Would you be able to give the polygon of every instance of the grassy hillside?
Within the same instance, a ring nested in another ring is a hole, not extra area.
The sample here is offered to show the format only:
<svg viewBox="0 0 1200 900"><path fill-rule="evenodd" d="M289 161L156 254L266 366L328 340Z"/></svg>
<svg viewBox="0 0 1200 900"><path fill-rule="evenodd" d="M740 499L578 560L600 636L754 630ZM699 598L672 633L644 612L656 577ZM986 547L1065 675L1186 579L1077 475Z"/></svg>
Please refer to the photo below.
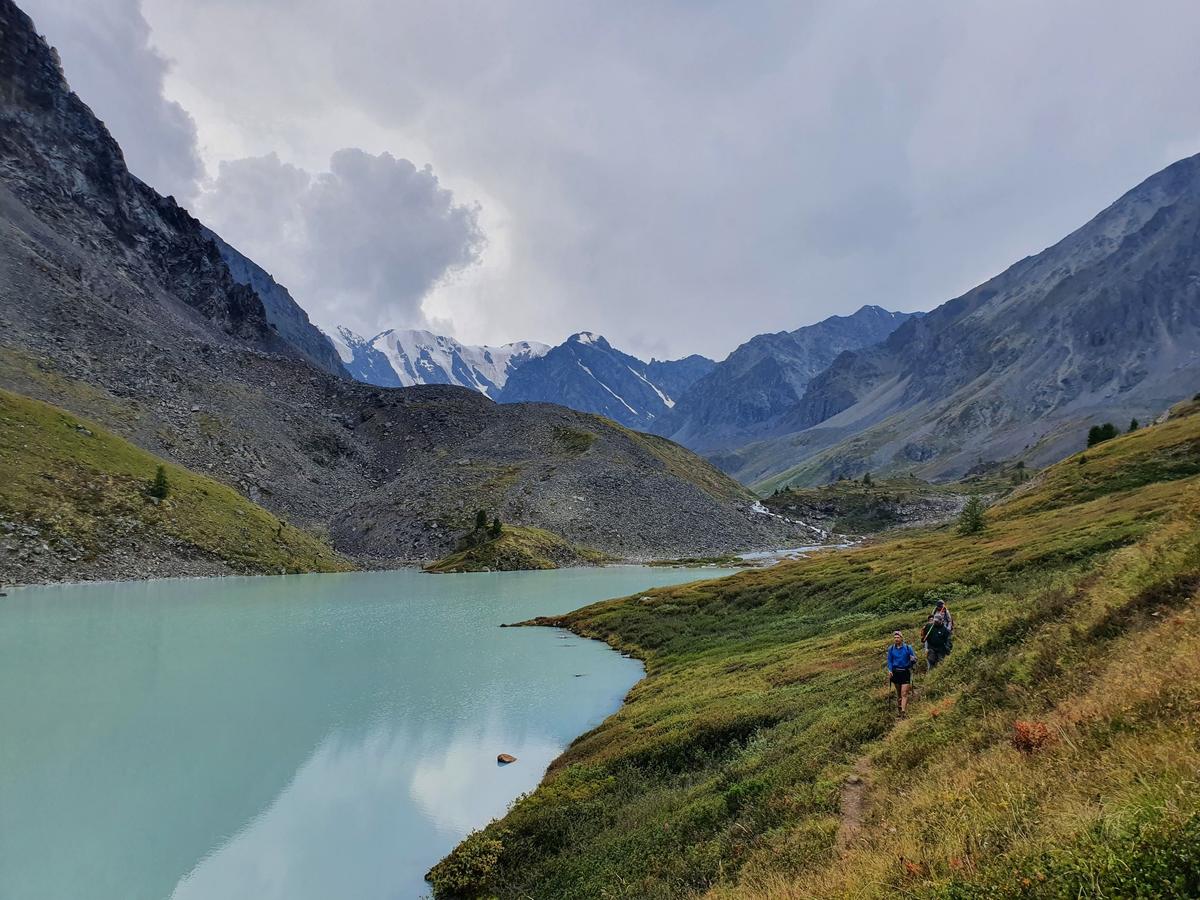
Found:
<svg viewBox="0 0 1200 900"><path fill-rule="evenodd" d="M961 508L968 494L984 490L975 481L936 486L910 476L891 479L875 479L866 485L860 480L841 480L817 487L784 487L763 498L762 502L770 511L842 534L872 534L904 525L936 524L954 517ZM1008 491L1012 483L994 486L995 491Z"/></svg>
<svg viewBox="0 0 1200 900"><path fill-rule="evenodd" d="M170 557L207 559L237 572L334 571L352 567L318 538L289 525L226 486L149 454L91 422L44 403L0 390L0 512L9 535L35 535L39 552L51 558L64 556L83 573L115 546L125 554L144 547L146 554ZM160 465L164 465L170 489L166 499L157 503L146 490ZM1 561L12 579L21 581L21 572L10 559Z"/></svg>
<svg viewBox="0 0 1200 900"><path fill-rule="evenodd" d="M554 622L638 654L648 671L621 711L571 745L536 792L518 801L504 819L471 837L431 873L438 896L806 898L813 897L1191 897L1200 889L1200 415L1190 415L1113 440L1051 468L988 512L986 532L963 537L950 527L904 535L886 542L588 607ZM897 723L883 672L883 651L892 629L915 631L936 597L947 598L957 618L955 653L934 674L921 676L909 718Z"/></svg>
<svg viewBox="0 0 1200 900"><path fill-rule="evenodd" d="M573 545L551 532L534 527L506 524L498 537L490 537L447 556L426 567L425 571L435 573L535 570L555 569L565 565L587 565L603 561L603 554Z"/></svg>

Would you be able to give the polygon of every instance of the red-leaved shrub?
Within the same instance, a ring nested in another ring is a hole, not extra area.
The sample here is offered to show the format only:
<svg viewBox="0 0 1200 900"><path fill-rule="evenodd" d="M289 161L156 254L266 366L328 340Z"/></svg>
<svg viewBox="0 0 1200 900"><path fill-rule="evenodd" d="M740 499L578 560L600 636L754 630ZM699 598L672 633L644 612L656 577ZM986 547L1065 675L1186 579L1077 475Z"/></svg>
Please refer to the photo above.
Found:
<svg viewBox="0 0 1200 900"><path fill-rule="evenodd" d="M1050 742L1051 738L1050 732L1046 725L1040 722L1034 722L1019 720L1013 723L1013 730L1012 743L1015 748L1025 753L1033 753L1042 749Z"/></svg>

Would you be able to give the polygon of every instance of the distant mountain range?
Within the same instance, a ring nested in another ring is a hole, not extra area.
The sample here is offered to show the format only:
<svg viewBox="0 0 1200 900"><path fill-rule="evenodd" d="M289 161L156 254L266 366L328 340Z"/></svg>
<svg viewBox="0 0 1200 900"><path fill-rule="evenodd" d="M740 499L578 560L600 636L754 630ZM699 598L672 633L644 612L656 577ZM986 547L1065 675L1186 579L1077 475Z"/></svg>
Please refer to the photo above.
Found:
<svg viewBox="0 0 1200 900"><path fill-rule="evenodd" d="M449 337L420 330L389 330L367 339L342 326L328 337L348 372L356 379L381 386L408 386L416 384L454 384L480 391L498 402L550 402L605 416L625 426L669 437L696 451L710 453L765 438L801 398L810 380L829 366L840 353L880 342L913 314L891 312L877 306L865 306L850 316L835 316L790 332L758 335L742 345L720 364L697 353L678 360L643 361L612 346L605 337L586 331L574 334L557 346L525 341L495 347L464 345Z"/></svg>
<svg viewBox="0 0 1200 900"><path fill-rule="evenodd" d="M452 384L476 390L499 402L547 402L605 416L625 426L645 430L668 411L693 382L710 371L716 363L697 354L680 360L645 362L612 347L605 338L585 331L573 335L557 347L526 340L494 347L465 345L449 337L421 330L387 330L368 340L341 326L328 338L346 369L355 379L380 386L395 387L423 384Z"/></svg>
<svg viewBox="0 0 1200 900"><path fill-rule="evenodd" d="M668 413L652 424L650 429L703 453L742 445L769 435L801 398L811 380L827 368L843 352L860 349L881 342L913 315L869 305L848 316L835 316L795 330L758 335L735 349L727 358L697 380Z"/></svg>

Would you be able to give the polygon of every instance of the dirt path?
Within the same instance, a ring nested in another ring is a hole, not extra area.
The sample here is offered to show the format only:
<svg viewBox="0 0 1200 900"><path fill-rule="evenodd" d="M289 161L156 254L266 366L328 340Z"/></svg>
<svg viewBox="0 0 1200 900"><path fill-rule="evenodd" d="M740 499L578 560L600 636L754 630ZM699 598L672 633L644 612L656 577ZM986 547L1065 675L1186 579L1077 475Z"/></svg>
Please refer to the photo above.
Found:
<svg viewBox="0 0 1200 900"><path fill-rule="evenodd" d="M861 834L868 807L867 795L870 783L871 764L868 758L864 755L856 762L853 773L849 775L843 785L840 798L839 826L835 841L835 849L839 856L844 855L853 845Z"/></svg>

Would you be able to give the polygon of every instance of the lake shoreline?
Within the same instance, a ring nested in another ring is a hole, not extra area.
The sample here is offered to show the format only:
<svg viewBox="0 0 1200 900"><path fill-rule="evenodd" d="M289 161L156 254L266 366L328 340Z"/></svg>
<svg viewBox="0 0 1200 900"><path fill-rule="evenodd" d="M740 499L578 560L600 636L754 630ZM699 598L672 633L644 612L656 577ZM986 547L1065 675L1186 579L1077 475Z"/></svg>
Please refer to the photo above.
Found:
<svg viewBox="0 0 1200 900"><path fill-rule="evenodd" d="M174 566L164 566L160 572L156 567L138 570L127 576L103 570L97 573L97 577L75 574L62 577L47 577L26 581L0 579L0 592L35 587L202 579L280 577L295 575L340 574L316 570L297 572L265 572L237 571L216 560L195 560L196 568L183 571L166 571ZM595 569L625 567L716 569L732 567L759 568L791 559L801 558L810 553L833 549L844 549L853 544L832 543L791 548L769 548L729 554L727 559L743 561L724 563L717 561L690 562L678 557L629 557L593 564L563 567L547 571L562 571L566 569ZM422 571L430 561L400 560L357 560L350 560L360 567L351 571L366 572L387 572ZM491 573L427 573L432 574L495 574Z"/></svg>

